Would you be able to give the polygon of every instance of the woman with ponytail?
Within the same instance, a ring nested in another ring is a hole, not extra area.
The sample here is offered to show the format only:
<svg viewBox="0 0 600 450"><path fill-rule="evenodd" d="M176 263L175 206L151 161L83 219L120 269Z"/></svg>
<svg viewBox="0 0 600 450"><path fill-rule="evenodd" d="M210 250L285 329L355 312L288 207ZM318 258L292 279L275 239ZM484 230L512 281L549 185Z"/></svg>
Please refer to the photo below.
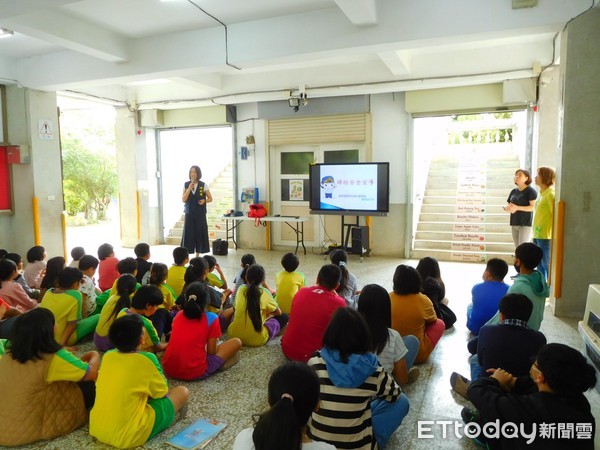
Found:
<svg viewBox="0 0 600 450"><path fill-rule="evenodd" d="M125 308L130 308L131 304L131 298L135 292L137 283L135 276L128 274L123 274L117 280L116 285L117 293L109 298L101 311L99 320L94 333L94 343L99 351L107 351L114 348L108 336L110 327L117 317L118 313Z"/></svg>
<svg viewBox="0 0 600 450"><path fill-rule="evenodd" d="M239 360L239 353L242 343L239 338L232 338L218 345L217 341L221 336L221 329L217 314L206 311L209 300L209 287L201 282L192 282L185 291L185 307L174 317L170 341L163 358L162 362L165 373L170 377L182 380L202 380L219 370L224 370L236 364Z"/></svg>
<svg viewBox="0 0 600 450"><path fill-rule="evenodd" d="M262 266L254 264L249 267L246 274L246 285L242 285L237 292L235 300L235 313L232 321L228 328L228 335L240 338L243 344L249 346L262 346L277 335L286 325L290 316L283 314L270 293L261 286L265 278L265 272Z"/></svg>
<svg viewBox="0 0 600 450"><path fill-rule="evenodd" d="M339 286L336 291L338 295L345 299L346 305L355 309L360 291L357 290L357 284L356 277L347 270L348 260L347 253L343 250L339 249L334 251L330 255L330 259L331 263L339 267L342 273L342 277Z"/></svg>
<svg viewBox="0 0 600 450"><path fill-rule="evenodd" d="M320 390L318 377L312 368L303 363L297 362L288 362L274 370L269 380L268 387L268 401L270 409L258 417L255 427L246 429L239 433L234 443L233 450L336 450L332 445L322 442L311 441L306 435L307 423L313 411L318 409L319 394Z"/></svg>

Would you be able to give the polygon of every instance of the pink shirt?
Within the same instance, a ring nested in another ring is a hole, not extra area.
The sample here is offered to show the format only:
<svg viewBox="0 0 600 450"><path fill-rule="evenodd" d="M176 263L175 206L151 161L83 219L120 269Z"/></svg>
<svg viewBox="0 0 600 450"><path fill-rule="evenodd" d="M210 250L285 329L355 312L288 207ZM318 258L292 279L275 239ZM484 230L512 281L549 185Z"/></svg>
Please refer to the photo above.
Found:
<svg viewBox="0 0 600 450"><path fill-rule="evenodd" d="M46 262L42 261L33 261L35 262L28 263L24 270L23 275L28 285L33 289L39 289L42 279L43 279L42 272L46 267Z"/></svg>
<svg viewBox="0 0 600 450"><path fill-rule="evenodd" d="M12 281L2 281L0 289L0 298L4 299L6 303L22 312L26 312L35 308L38 307L38 303L34 300L30 298L19 283Z"/></svg>

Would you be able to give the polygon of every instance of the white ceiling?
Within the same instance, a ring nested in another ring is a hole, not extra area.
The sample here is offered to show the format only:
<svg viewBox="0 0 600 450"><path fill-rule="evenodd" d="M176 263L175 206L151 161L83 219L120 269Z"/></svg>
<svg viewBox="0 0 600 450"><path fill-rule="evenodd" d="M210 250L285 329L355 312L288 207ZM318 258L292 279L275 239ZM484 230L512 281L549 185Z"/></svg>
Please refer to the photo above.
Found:
<svg viewBox="0 0 600 450"><path fill-rule="evenodd" d="M14 83L34 89L77 92L137 104L144 108L165 108L208 104L287 99L290 93L305 85L308 97L360 94L487 83L534 76L533 64L550 65L559 53L554 38L569 20L592 6L593 0L539 0L536 7L512 10L512 0L172 0L0 0L0 26L16 31L14 36L0 40L0 83ZM224 27L200 9L227 25L227 52Z"/></svg>

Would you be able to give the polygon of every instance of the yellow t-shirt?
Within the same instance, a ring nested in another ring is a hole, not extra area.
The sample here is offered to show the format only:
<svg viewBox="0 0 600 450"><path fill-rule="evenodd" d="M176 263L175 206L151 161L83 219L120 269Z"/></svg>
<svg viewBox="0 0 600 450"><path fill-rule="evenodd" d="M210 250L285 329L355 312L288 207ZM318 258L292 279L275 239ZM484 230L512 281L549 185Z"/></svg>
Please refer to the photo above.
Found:
<svg viewBox="0 0 600 450"><path fill-rule="evenodd" d="M168 392L168 384L163 374L161 366L154 354L145 352L122 353L117 350L111 350L104 355L96 385L96 400L90 414L89 433L102 442L120 448L129 448L143 445L149 437L155 422L155 412L148 404L149 397L156 399L165 397Z"/></svg>
<svg viewBox="0 0 600 450"><path fill-rule="evenodd" d="M114 316L113 313L114 308L120 297L119 295L114 295L109 298L104 306L101 311L99 320L95 330L98 335L102 337L108 336L109 329L112 324L117 316ZM130 297L134 296L132 294Z"/></svg>
<svg viewBox="0 0 600 450"><path fill-rule="evenodd" d="M532 226L533 228L533 239L552 239L553 219L555 196L555 191L553 187L549 187L540 193L536 200Z"/></svg>
<svg viewBox="0 0 600 450"><path fill-rule="evenodd" d="M140 351L153 352L156 346L160 344L160 339L157 332L152 323L146 316L140 315L143 323L144 343L141 347ZM116 317L119 318L127 314L136 314L132 312L130 312L127 308L123 308Z"/></svg>
<svg viewBox="0 0 600 450"><path fill-rule="evenodd" d="M118 277L114 282L110 290L110 297L111 297L118 294L117 287ZM141 284L140 283L136 283L136 287L135 290L137 291L141 286Z"/></svg>
<svg viewBox="0 0 600 450"><path fill-rule="evenodd" d="M169 310L171 310L175 304L176 297L174 291L166 284L164 283L158 286L160 290L163 294L164 301L158 308L166 308Z"/></svg>
<svg viewBox="0 0 600 450"><path fill-rule="evenodd" d="M220 277L215 274L211 272L207 274L206 279L209 285L219 288L223 288L224 283L220 278Z"/></svg>
<svg viewBox="0 0 600 450"><path fill-rule="evenodd" d="M306 285L304 273L298 271L288 272L285 270L281 270L276 277L276 299L279 306L283 312L289 314L291 310L292 302L294 296L299 289Z"/></svg>
<svg viewBox="0 0 600 450"><path fill-rule="evenodd" d="M55 293L56 289L52 288L47 291L44 296L40 306L49 310L54 314L55 320L55 338L59 343L67 324L77 322L82 319L82 294L77 290L67 290L61 293ZM77 335L74 331L68 340L67 345L73 345L77 340Z"/></svg>
<svg viewBox="0 0 600 450"><path fill-rule="evenodd" d="M267 343L269 337L267 328L263 326L259 333L254 329L246 308L247 304L246 299L247 285L242 285L237 291L235 299L235 313L232 321L227 330L229 337L236 337L242 340L243 345L250 346L261 346ZM263 325L268 315L279 307L269 292L265 289L261 288L260 306Z"/></svg>
<svg viewBox="0 0 600 450"><path fill-rule="evenodd" d="M180 295L185 283L184 281L184 277L186 270L187 270L185 266L180 266L174 265L169 268L166 283L172 288L177 298Z"/></svg>
<svg viewBox="0 0 600 450"><path fill-rule="evenodd" d="M57 381L70 381L79 382L85 377L89 369L89 365L74 355L66 349L62 348L54 354L47 371L46 378L46 382L50 383Z"/></svg>

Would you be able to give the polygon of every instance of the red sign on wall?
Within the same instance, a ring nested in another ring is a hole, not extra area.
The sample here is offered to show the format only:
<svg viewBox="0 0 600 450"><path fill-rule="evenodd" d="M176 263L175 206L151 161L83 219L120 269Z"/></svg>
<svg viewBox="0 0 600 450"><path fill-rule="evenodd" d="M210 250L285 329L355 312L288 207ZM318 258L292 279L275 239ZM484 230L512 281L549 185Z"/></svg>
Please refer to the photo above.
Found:
<svg viewBox="0 0 600 450"><path fill-rule="evenodd" d="M8 158L8 149L12 147L0 146L0 210L12 210L11 180L11 170Z"/></svg>

